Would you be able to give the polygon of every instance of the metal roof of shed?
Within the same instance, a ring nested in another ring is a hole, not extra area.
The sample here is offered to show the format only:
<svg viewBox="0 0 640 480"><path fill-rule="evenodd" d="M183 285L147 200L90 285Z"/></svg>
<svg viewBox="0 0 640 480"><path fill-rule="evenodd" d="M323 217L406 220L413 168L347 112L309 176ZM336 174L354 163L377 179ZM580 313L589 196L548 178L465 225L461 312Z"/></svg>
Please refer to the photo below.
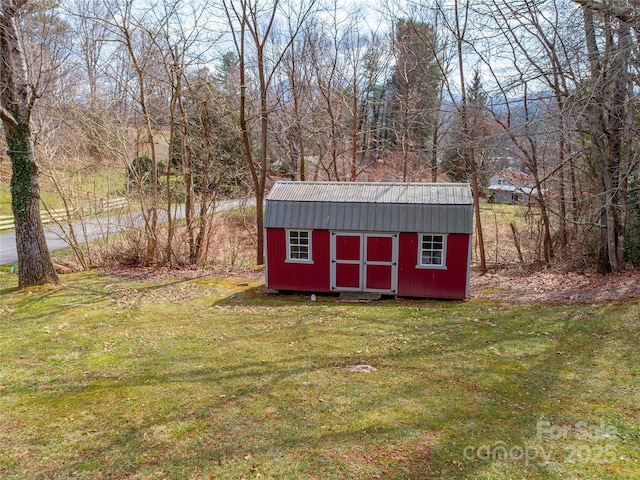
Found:
<svg viewBox="0 0 640 480"><path fill-rule="evenodd" d="M264 224L268 228L324 229L350 231L444 233L472 233L473 224L471 191L469 184L423 183L367 183L345 182L276 182L267 197Z"/></svg>
<svg viewBox="0 0 640 480"><path fill-rule="evenodd" d="M275 182L266 200L285 201L340 202L347 203L378 203L411 204L467 205L473 203L469 183L375 183L353 182Z"/></svg>

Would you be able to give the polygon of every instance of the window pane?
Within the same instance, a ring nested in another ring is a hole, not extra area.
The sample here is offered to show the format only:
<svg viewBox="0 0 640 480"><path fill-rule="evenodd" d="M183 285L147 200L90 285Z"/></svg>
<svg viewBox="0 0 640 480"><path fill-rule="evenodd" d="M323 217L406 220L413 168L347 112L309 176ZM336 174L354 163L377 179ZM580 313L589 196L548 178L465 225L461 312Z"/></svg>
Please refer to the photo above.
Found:
<svg viewBox="0 0 640 480"><path fill-rule="evenodd" d="M425 234L421 236L420 264L426 266L444 266L444 250L445 244L443 235Z"/></svg>
<svg viewBox="0 0 640 480"><path fill-rule="evenodd" d="M289 259L294 260L310 260L310 232L306 231L289 231L288 235L289 243Z"/></svg>

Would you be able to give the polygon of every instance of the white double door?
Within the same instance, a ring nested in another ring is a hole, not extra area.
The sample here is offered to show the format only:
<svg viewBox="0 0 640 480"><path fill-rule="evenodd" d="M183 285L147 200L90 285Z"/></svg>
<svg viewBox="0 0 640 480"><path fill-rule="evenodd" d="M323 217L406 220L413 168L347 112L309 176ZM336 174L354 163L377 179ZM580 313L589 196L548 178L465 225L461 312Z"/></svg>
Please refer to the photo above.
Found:
<svg viewBox="0 0 640 480"><path fill-rule="evenodd" d="M366 291L395 294L397 286L398 258L398 234L350 232L331 232L331 288L335 291Z"/></svg>

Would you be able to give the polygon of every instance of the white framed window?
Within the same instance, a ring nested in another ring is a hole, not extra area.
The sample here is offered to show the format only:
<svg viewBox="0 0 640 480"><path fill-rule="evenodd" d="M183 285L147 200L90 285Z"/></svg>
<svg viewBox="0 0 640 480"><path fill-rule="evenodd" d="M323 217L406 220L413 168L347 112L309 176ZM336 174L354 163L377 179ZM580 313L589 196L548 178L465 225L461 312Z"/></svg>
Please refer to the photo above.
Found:
<svg viewBox="0 0 640 480"><path fill-rule="evenodd" d="M287 230L287 261L292 262L299 262L308 263L312 262L312 252L311 231L307 230Z"/></svg>
<svg viewBox="0 0 640 480"><path fill-rule="evenodd" d="M447 236L444 234L419 234L418 267L427 268L446 268L446 244Z"/></svg>

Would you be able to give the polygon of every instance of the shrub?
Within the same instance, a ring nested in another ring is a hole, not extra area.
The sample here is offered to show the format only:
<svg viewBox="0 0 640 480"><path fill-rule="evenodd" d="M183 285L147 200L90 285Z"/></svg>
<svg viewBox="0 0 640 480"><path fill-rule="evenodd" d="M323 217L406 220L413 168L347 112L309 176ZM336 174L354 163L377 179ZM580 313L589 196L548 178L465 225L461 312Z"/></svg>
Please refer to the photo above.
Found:
<svg viewBox="0 0 640 480"><path fill-rule="evenodd" d="M126 184L128 193L141 192L147 192L150 190L151 184L153 164L152 160L147 156L141 156L134 159L128 167L127 170L127 180ZM159 172L156 164L156 172L155 172L157 183L159 185Z"/></svg>

